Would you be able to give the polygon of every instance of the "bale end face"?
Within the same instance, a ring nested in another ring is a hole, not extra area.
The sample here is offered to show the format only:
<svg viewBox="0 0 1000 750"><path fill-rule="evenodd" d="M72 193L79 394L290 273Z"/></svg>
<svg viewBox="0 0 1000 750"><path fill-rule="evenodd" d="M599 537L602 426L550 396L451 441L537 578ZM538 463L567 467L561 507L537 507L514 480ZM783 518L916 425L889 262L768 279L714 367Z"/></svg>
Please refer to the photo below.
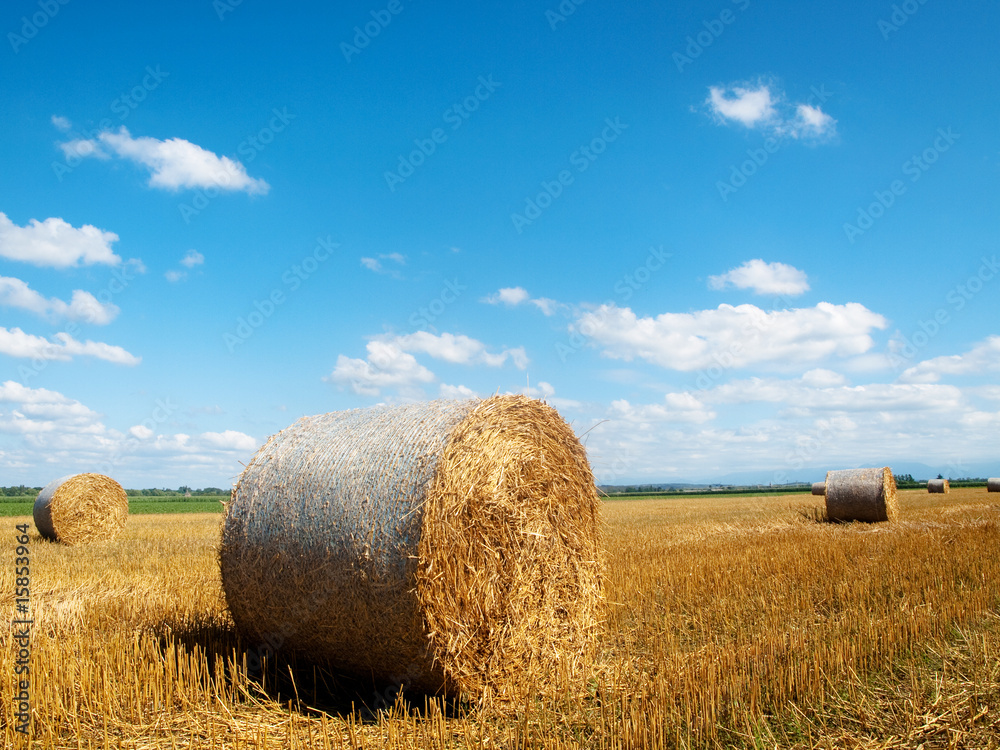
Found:
<svg viewBox="0 0 1000 750"><path fill-rule="evenodd" d="M125 491L115 480L103 475L92 473L85 473L60 478L49 483L38 495L33 507L33 516L37 529L44 538L70 545L110 540L116 537L125 526L128 515L128 500Z"/></svg>
<svg viewBox="0 0 1000 750"><path fill-rule="evenodd" d="M890 467L842 470L827 472L826 493L827 515L829 520L845 522L853 521L874 522L895 521L898 516L898 502L896 485Z"/></svg>

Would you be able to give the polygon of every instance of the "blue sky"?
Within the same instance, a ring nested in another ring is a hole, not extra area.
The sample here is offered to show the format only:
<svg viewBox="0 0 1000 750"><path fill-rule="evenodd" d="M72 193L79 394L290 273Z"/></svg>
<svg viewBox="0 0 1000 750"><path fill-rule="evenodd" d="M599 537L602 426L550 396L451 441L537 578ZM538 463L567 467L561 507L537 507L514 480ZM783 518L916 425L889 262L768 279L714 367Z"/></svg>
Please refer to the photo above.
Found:
<svg viewBox="0 0 1000 750"><path fill-rule="evenodd" d="M131 486L228 486L261 442L302 415L411 400L523 391L547 399L583 435L599 482L710 480L743 472L774 482L819 479L814 469L921 462L951 476L999 470L1000 353L997 185L1000 163L995 4L851 2L834 6L743 0L677 4L393 2L279 5L261 0L147 3L16 0L3 5L0 59L0 483L39 485L69 472L101 471Z"/></svg>

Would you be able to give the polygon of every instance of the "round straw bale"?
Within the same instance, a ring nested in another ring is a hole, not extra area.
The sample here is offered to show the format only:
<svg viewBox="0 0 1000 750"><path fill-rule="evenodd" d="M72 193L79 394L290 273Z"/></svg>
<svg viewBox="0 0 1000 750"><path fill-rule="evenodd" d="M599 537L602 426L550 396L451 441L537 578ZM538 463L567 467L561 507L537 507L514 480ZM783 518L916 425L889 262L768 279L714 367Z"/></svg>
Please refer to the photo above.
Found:
<svg viewBox="0 0 1000 750"><path fill-rule="evenodd" d="M830 521L861 521L870 522L893 521L898 517L898 504L895 480L889 467L829 471L826 480L826 497L827 515Z"/></svg>
<svg viewBox="0 0 1000 750"><path fill-rule="evenodd" d="M826 495L826 482L818 482L812 484L811 491L812 495Z"/></svg>
<svg viewBox="0 0 1000 750"><path fill-rule="evenodd" d="M987 483L987 492L1000 492L1000 478L988 478Z"/></svg>
<svg viewBox="0 0 1000 750"><path fill-rule="evenodd" d="M946 479L930 479L927 485L928 493L939 494L950 492L950 482Z"/></svg>
<svg viewBox="0 0 1000 750"><path fill-rule="evenodd" d="M92 473L65 476L51 482L40 491L33 506L33 516L36 527L43 537L71 545L112 539L118 535L125 526L128 516L128 500L125 492L118 482L104 475Z"/></svg>
<svg viewBox="0 0 1000 750"><path fill-rule="evenodd" d="M508 680L557 673L557 665L579 667L591 652L601 604L601 554L599 542L599 501L585 451L573 432L552 407L523 396L495 396L486 400L444 401L353 410L303 418L270 439L251 460L237 482L223 525L220 561L223 586L232 615L243 636L252 642L273 644L335 667L341 672L445 694L499 692Z"/></svg>

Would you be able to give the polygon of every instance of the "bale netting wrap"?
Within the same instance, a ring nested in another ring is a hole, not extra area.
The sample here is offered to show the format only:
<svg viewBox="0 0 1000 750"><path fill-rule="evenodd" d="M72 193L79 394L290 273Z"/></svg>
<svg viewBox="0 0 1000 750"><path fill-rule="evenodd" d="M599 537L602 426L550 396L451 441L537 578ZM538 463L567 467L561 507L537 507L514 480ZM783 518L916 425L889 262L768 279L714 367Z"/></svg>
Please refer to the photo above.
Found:
<svg viewBox="0 0 1000 750"><path fill-rule="evenodd" d="M930 479L927 485L928 493L935 494L950 493L950 482L946 479Z"/></svg>
<svg viewBox="0 0 1000 750"><path fill-rule="evenodd" d="M826 482L826 496L827 518L832 521L854 521L875 522L894 521L898 516L898 502L896 485L890 467L828 471Z"/></svg>
<svg viewBox="0 0 1000 750"><path fill-rule="evenodd" d="M826 495L826 482L817 482L812 484L811 493L813 495Z"/></svg>
<svg viewBox="0 0 1000 750"><path fill-rule="evenodd" d="M128 499L124 490L114 479L93 472L66 476L51 482L40 491L33 506L33 516L36 527L43 537L71 545L114 539L125 526L128 516Z"/></svg>
<svg viewBox="0 0 1000 750"><path fill-rule="evenodd" d="M585 451L571 429L552 407L523 396L496 396L486 400L444 401L346 411L304 418L271 438L256 454L238 480L224 519L220 560L223 585L232 616L243 636L253 643L274 644L348 673L435 693L499 694L508 681L572 670L587 662L597 630L601 601L599 502Z"/></svg>
<svg viewBox="0 0 1000 750"><path fill-rule="evenodd" d="M987 492L1000 492L1000 478L988 478L987 483Z"/></svg>

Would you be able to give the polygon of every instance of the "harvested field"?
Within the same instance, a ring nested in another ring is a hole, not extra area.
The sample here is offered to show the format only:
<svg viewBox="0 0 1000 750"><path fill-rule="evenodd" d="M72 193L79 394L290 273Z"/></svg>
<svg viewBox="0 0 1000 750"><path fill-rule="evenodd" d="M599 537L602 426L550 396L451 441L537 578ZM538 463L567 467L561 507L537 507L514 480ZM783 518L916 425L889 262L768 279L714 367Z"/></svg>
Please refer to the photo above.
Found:
<svg viewBox="0 0 1000 750"><path fill-rule="evenodd" d="M691 497L604 502L608 552L607 597L610 607L587 692L550 701L535 700L530 683L515 714L486 705L443 704L415 696L397 697L392 686L355 683L305 664L264 657L269 646L240 642L224 603L217 561L221 516L212 514L134 517L118 539L96 547L66 547L31 536L32 606L36 622L32 646L33 747L278 749L384 747L776 747L798 748L955 747L998 748L1000 719L1000 509L982 489L956 488L946 495L929 495L925 490L901 491L898 524L832 524L815 521L822 499L809 494L775 497ZM0 650L0 697L13 694L13 646L5 632ZM0 564L0 609L7 614L13 606L13 567ZM26 747L14 733L5 703L2 747ZM0 519L0 535L13 540L15 518Z"/></svg>

